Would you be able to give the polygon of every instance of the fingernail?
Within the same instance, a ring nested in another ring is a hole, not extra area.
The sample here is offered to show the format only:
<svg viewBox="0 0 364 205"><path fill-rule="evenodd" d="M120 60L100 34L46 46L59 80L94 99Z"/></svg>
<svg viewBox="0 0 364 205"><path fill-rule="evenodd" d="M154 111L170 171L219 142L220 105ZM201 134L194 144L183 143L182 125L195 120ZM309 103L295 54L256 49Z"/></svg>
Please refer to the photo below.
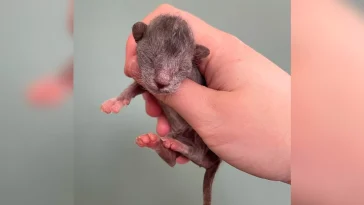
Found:
<svg viewBox="0 0 364 205"><path fill-rule="evenodd" d="M131 59L127 70L128 70L129 75L134 78L134 77L138 77L140 74L138 65L136 59Z"/></svg>
<svg viewBox="0 0 364 205"><path fill-rule="evenodd" d="M129 69L133 72L137 72L138 66L137 68L137 63L135 59L132 59L129 65Z"/></svg>
<svg viewBox="0 0 364 205"><path fill-rule="evenodd" d="M128 67L128 69L133 69L135 66L135 61L136 60L132 59L129 64Z"/></svg>
<svg viewBox="0 0 364 205"><path fill-rule="evenodd" d="M125 65L124 70L125 70L125 74L129 77L132 77L132 73L134 72L133 70L135 66L134 67L135 61L136 60L130 60L130 63Z"/></svg>

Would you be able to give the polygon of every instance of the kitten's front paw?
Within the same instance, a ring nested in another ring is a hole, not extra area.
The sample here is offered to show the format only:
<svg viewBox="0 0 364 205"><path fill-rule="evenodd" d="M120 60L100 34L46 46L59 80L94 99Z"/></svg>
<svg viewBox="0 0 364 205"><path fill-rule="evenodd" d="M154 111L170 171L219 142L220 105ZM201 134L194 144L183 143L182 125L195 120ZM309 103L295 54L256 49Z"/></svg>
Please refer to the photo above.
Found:
<svg viewBox="0 0 364 205"><path fill-rule="evenodd" d="M116 98L112 98L108 100L107 100L103 103L102 104L100 110L108 114L113 113L118 113L124 106L129 105L130 102L131 101L126 99L120 100Z"/></svg>

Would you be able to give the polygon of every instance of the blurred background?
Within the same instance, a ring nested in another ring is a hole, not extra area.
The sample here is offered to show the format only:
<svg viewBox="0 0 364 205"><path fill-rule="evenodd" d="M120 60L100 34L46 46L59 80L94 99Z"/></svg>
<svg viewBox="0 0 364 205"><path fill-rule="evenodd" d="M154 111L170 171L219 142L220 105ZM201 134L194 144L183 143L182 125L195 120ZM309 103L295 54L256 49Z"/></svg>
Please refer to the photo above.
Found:
<svg viewBox="0 0 364 205"><path fill-rule="evenodd" d="M73 41L67 30L66 18L67 14L67 0L28 0L8 1L2 0L0 4L0 57L0 86L0 107L0 205L73 205L73 167L74 158L73 147L74 143L73 126L73 103L71 97L58 107L49 109L42 107L37 108L30 106L25 97L28 87L38 79L46 75L51 75L59 71L59 67L73 54Z"/></svg>
<svg viewBox="0 0 364 205"><path fill-rule="evenodd" d="M268 0L220 1L203 0L197 1L188 0L182 1L140 1L124 0L120 1L106 0L93 1L79 0L75 2L75 82L74 99L75 131L75 205L117 205L124 204L147 205L169 205L202 204L202 182L204 170L191 163L170 168L152 150L139 148L134 142L136 137L147 132L155 131L156 121L145 114L144 102L140 96L134 99L131 104L118 114L106 115L99 110L102 102L117 95L133 81L126 77L123 70L126 40L134 23L140 20L162 3L168 3L195 14L217 28L233 34L265 56L290 74L290 1L286 0L266 1ZM290 205L290 186L257 178L238 171L224 163L217 174L213 189L213 204L236 205L244 204L255 205Z"/></svg>
<svg viewBox="0 0 364 205"><path fill-rule="evenodd" d="M352 4L354 8L360 9L362 12L364 9L364 1L362 0L348 0L348 2Z"/></svg>

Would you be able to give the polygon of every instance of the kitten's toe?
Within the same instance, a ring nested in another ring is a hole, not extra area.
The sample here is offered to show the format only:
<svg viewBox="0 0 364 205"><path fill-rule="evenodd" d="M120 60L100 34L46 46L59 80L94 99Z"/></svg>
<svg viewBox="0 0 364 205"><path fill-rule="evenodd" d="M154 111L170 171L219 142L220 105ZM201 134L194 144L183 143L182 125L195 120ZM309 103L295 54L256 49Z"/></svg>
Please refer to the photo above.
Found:
<svg viewBox="0 0 364 205"><path fill-rule="evenodd" d="M157 148L160 141L158 136L152 133L146 133L148 134L144 134L136 138L136 144L141 147L148 147L152 149L156 149Z"/></svg>

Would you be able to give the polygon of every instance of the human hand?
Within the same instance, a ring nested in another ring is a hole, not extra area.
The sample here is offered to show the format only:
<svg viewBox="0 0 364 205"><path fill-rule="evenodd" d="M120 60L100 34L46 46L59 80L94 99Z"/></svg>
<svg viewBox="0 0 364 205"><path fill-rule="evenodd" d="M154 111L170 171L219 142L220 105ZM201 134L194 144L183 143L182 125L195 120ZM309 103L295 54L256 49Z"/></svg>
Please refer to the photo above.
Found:
<svg viewBox="0 0 364 205"><path fill-rule="evenodd" d="M200 19L186 12L168 5L162 5L147 16L143 21L147 24L156 16L162 13L178 14L189 23L194 33L196 42L210 49L210 56L200 64L200 72L205 76L208 87L201 86L188 79L184 81L176 93L166 96L153 96L145 93L146 105L146 112L153 117L158 117L157 133L162 136L166 135L169 130L169 125L155 99L159 99L176 110L198 133L210 149L218 155L222 160L243 171L262 178L290 183L290 144L291 140L290 129L290 76L277 66L232 35L219 30L209 25ZM136 58L136 44L131 34L127 41L126 51L125 74L142 84ZM179 158L178 163L185 163L189 160L184 158Z"/></svg>

